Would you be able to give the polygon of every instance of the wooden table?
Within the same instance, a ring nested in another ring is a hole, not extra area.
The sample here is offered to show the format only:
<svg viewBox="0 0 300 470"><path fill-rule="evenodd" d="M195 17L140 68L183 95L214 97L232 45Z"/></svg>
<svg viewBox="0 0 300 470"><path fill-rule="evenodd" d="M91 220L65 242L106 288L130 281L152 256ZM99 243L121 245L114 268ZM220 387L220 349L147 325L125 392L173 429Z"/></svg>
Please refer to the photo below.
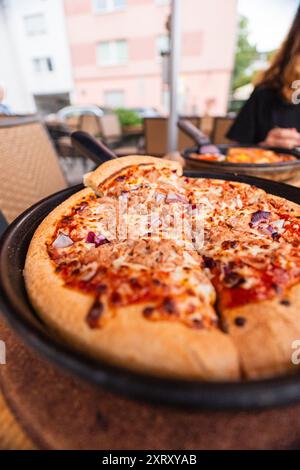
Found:
<svg viewBox="0 0 300 470"><path fill-rule="evenodd" d="M22 429L20 425L17 421L15 417L9 408L4 398L2 393L0 393L0 450L15 450L13 449L24 450L35 449L34 445L30 439ZM2 318L0 320L0 340L3 336L2 335L5 325ZM0 367L5 367L8 365L0 365ZM7 356L7 362L11 359Z"/></svg>
<svg viewBox="0 0 300 470"><path fill-rule="evenodd" d="M0 449L17 449L21 450L28 449L34 449L37 448L20 425L14 415L10 410L2 394L0 392ZM0 373L1 371L1 367L10 367L10 363L13 368L14 366L14 353L10 356L7 350L7 365L0 365ZM1 334L3 331L7 331L7 325L0 318L0 341L2 337ZM300 187L300 179L299 179L292 182L293 185ZM300 443L300 439L295 445L299 447Z"/></svg>

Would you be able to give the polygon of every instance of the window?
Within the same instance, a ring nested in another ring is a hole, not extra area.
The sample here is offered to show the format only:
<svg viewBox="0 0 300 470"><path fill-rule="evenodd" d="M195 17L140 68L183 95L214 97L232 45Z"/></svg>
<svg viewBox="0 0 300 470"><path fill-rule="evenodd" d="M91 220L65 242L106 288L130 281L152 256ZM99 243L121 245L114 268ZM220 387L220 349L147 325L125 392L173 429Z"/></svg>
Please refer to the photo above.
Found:
<svg viewBox="0 0 300 470"><path fill-rule="evenodd" d="M125 99L125 95L124 91L120 90L115 90L113 91L108 91L104 93L104 98L105 106L106 106L113 109L123 107L124 105Z"/></svg>
<svg viewBox="0 0 300 470"><path fill-rule="evenodd" d="M102 42L97 45L97 65L102 66L122 65L127 63L128 59L128 45L126 40L117 40L115 41L108 41Z"/></svg>
<svg viewBox="0 0 300 470"><path fill-rule="evenodd" d="M169 5L171 2L171 0L155 0L156 4L159 5Z"/></svg>
<svg viewBox="0 0 300 470"><path fill-rule="evenodd" d="M167 35L162 35L156 38L156 48L157 56L160 57L161 57L162 53L164 53L169 52L170 48L170 43L169 36Z"/></svg>
<svg viewBox="0 0 300 470"><path fill-rule="evenodd" d="M35 14L33 15L25 16L24 18L26 33L31 36L36 35L42 34L46 33L46 27L45 16L42 14Z"/></svg>
<svg viewBox="0 0 300 470"><path fill-rule="evenodd" d="M94 10L97 13L104 13L116 11L121 10L126 8L127 0L93 0Z"/></svg>
<svg viewBox="0 0 300 470"><path fill-rule="evenodd" d="M33 64L35 72L40 74L43 73L53 72L54 69L53 64L53 60L49 57L45 57L41 58L34 58L33 60Z"/></svg>

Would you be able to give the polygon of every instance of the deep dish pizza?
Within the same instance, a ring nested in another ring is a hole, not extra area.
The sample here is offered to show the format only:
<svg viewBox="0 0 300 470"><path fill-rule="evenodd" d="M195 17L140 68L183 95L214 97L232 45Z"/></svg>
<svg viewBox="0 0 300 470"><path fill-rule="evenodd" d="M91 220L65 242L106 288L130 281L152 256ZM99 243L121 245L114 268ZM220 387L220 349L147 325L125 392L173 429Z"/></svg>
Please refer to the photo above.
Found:
<svg viewBox="0 0 300 470"><path fill-rule="evenodd" d="M90 355L124 367L156 375L209 380L232 380L270 376L286 372L294 367L291 362L292 343L300 337L300 206L247 184L213 179L197 179L185 177L179 164L151 157L124 157L106 163L85 177L86 188L72 196L51 212L38 228L31 242L25 265L25 281L30 298L39 315L66 341Z"/></svg>
<svg viewBox="0 0 300 470"><path fill-rule="evenodd" d="M259 164L270 164L275 163L296 161L297 159L295 156L287 154L281 153L276 152L272 150L261 148L231 147L233 148L229 148L226 155L220 154L202 154L192 153L191 156L196 159L204 161L212 161L234 163Z"/></svg>

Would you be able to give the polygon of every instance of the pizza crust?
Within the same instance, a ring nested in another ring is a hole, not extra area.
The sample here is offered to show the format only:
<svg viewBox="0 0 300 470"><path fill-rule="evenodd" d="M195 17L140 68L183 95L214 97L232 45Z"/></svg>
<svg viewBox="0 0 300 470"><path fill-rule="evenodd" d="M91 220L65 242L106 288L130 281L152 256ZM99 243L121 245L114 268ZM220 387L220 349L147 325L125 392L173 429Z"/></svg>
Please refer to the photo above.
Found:
<svg viewBox="0 0 300 470"><path fill-rule="evenodd" d="M222 314L226 328L238 351L243 375L247 378L253 379L283 374L288 372L297 371L297 366L292 363L292 354L294 350L292 345L295 340L300 340L300 284L297 284L288 290L282 299L275 298L231 309L227 309ZM235 323L237 318L242 318L246 320L243 326L239 326ZM280 302L284 299L284 304ZM288 301L289 305L285 305Z"/></svg>
<svg viewBox="0 0 300 470"><path fill-rule="evenodd" d="M105 181L113 175L119 172L128 167L136 165L152 165L159 169L168 168L176 171L179 176L181 176L183 172L182 166L178 162L149 156L127 156L125 157L121 157L117 159L111 160L104 163L95 170L89 173L84 176L84 182L85 186L92 188L96 193L99 193L99 186Z"/></svg>
<svg viewBox="0 0 300 470"><path fill-rule="evenodd" d="M55 266L49 256L47 249L46 242L52 237L55 230L57 221L70 210L86 196L93 194L92 190L86 188L73 195L56 208L45 218L36 231L31 241L26 258L24 270L25 283L30 300L34 307L49 324L54 326L56 324L54 311L59 317L66 318L74 312L86 312L93 303L93 298L77 290L69 289L64 286L64 280L59 275L55 273Z"/></svg>

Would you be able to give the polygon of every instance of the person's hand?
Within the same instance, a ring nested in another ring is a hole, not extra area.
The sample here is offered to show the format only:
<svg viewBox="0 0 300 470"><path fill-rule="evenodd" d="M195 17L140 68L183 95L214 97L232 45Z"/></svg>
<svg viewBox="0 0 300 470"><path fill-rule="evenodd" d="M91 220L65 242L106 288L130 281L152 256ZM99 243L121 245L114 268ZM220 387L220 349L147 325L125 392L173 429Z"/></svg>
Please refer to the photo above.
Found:
<svg viewBox="0 0 300 470"><path fill-rule="evenodd" d="M300 146L300 133L294 128L273 128L267 135L265 141L261 142L260 145L275 147L281 147L291 149L295 147Z"/></svg>

